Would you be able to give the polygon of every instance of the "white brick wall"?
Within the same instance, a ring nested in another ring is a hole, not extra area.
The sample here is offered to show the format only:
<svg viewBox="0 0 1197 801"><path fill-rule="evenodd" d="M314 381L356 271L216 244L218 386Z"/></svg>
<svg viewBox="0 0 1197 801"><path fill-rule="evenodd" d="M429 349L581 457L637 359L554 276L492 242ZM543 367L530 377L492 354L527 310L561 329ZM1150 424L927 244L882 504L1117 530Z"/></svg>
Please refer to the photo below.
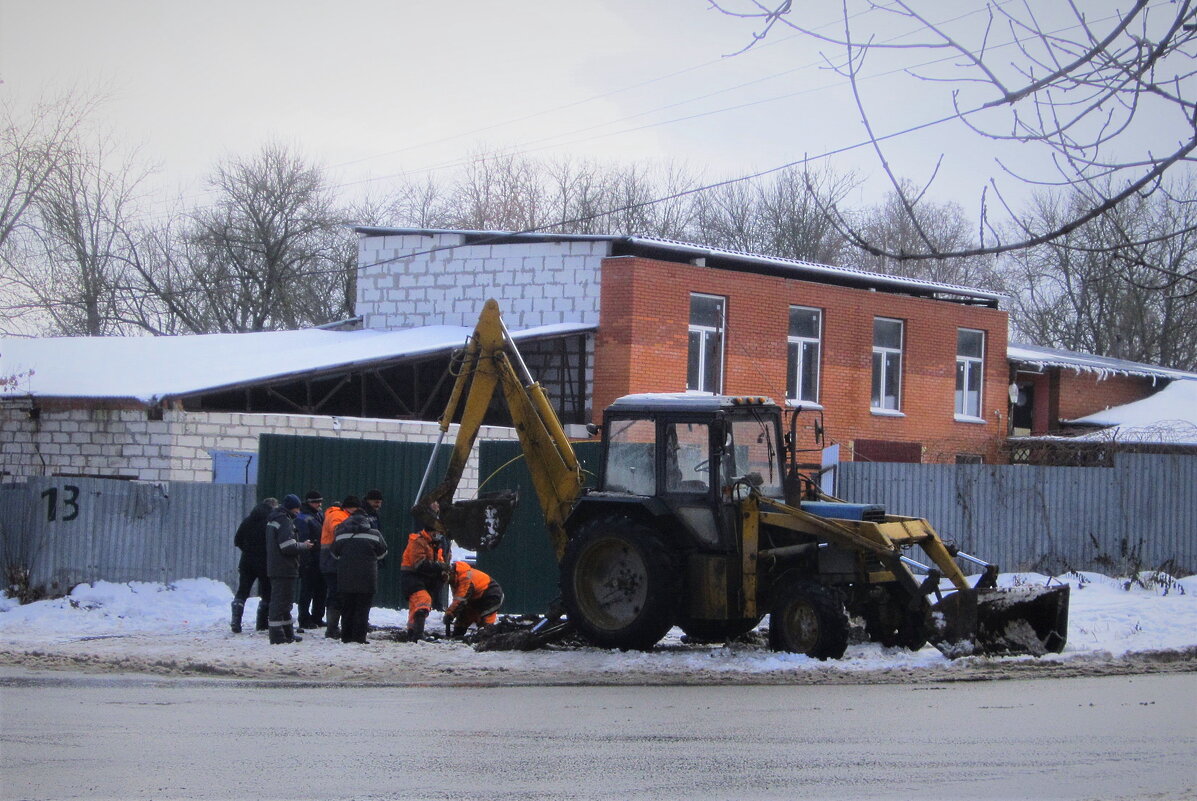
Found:
<svg viewBox="0 0 1197 801"><path fill-rule="evenodd" d="M486 298L496 297L508 326L514 330L561 322L598 323L598 309L600 264L611 246L605 241L524 243L464 246L406 258L402 255L461 243L463 236L444 234L429 236L366 236L359 242L359 269L356 313L363 316L365 328L396 329L439 324L473 326Z"/></svg>
<svg viewBox="0 0 1197 801"><path fill-rule="evenodd" d="M43 409L39 420L30 420L24 409L0 405L0 429L5 433L0 445L0 479L59 474L79 474L101 477L129 477L141 480L211 481L213 473L212 450L257 452L259 434L265 433L435 443L439 430L437 423L355 418L334 418L298 415L165 411L164 421L148 421L144 411L78 410ZM478 482L477 453L476 447L460 486L463 493L473 492ZM488 426L481 429L479 439L515 440L514 429ZM453 426L444 440L451 445L457 426Z"/></svg>

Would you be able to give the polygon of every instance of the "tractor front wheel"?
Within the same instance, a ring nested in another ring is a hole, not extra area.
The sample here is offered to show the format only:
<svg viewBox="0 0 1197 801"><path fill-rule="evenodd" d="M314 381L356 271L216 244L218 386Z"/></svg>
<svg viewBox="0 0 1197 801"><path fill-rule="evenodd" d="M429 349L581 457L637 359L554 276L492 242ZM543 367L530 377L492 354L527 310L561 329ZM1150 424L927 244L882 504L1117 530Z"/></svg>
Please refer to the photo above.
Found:
<svg viewBox="0 0 1197 801"><path fill-rule="evenodd" d="M770 646L773 650L800 653L822 660L842 657L846 649L849 629L847 613L838 594L816 582L804 579L789 581L775 593L770 612L769 636Z"/></svg>

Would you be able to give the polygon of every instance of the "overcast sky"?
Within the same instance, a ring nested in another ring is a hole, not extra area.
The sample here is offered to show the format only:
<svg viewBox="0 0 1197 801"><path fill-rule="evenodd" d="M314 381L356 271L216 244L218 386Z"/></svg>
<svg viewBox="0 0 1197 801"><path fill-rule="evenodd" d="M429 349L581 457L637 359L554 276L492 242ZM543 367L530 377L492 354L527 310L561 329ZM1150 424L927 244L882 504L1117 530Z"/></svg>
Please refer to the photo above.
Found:
<svg viewBox="0 0 1197 801"><path fill-rule="evenodd" d="M0 91L19 104L66 87L104 88L111 98L103 108L103 120L121 142L140 145L142 156L161 167L159 184L195 196L200 180L223 155L250 153L267 140L281 140L330 168L334 184L383 191L400 176L438 175L480 149L514 148L545 157L569 156L623 162L676 160L713 179L752 173L863 141L863 131L843 79L820 66L819 53L809 42L782 30L746 54L726 58L749 42L757 23L723 16L702 0L458 0L451 2L335 2L216 0L188 3L153 0L0 0ZM974 208L981 183L993 170L993 151L955 124L907 137L890 146L903 174L922 182L941 151L950 151L938 195ZM873 77L863 83L883 133L938 116L944 111L913 95L895 77ZM876 159L864 150L834 156L832 166L876 176ZM943 17L966 14L982 0L944 1ZM804 25L834 24L834 4L822 3L826 19L803 18ZM874 74L894 67L877 61L869 66Z"/></svg>

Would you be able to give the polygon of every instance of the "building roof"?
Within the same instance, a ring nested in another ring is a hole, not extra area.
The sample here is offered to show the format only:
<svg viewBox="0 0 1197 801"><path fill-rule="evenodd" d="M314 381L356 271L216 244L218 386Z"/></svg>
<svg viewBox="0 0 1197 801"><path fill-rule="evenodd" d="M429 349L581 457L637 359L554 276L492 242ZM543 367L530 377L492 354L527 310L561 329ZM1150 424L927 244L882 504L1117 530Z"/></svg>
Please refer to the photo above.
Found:
<svg viewBox="0 0 1197 801"><path fill-rule="evenodd" d="M1010 362L1039 369L1051 367L1074 369L1079 372L1088 372L1106 375L1115 374L1168 379L1197 379L1197 374L1165 367L1126 360L1021 343L1011 341L1007 348L1007 358Z"/></svg>
<svg viewBox="0 0 1197 801"><path fill-rule="evenodd" d="M737 270L845 286L908 294L996 307L1004 296L988 290L873 272L854 267L834 266L801 260L756 254L652 237L591 234L530 233L498 231L473 231L438 229L359 226L353 229L362 236L454 235L463 238L460 246L547 242L610 242L612 256L639 256L667 261L701 263L714 268Z"/></svg>
<svg viewBox="0 0 1197 801"><path fill-rule="evenodd" d="M0 338L0 376L19 376L14 385L0 387L0 397L135 399L144 403L291 376L300 377L321 370L366 366L400 359L449 352L462 346L473 328L453 326L431 326L397 331L367 330L341 331L310 329L291 331L151 337L69 337L32 339ZM593 325L570 323L541 326L511 333L513 338L521 342L592 331Z"/></svg>

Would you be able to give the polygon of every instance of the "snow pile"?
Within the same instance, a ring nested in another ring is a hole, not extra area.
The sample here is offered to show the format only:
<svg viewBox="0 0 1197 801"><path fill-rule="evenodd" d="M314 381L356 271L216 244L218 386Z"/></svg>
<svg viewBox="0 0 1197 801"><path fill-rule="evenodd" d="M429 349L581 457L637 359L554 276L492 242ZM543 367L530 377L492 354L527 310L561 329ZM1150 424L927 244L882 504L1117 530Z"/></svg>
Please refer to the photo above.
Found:
<svg viewBox="0 0 1197 801"><path fill-rule="evenodd" d="M1176 380L1152 396L1066 422L1079 425L1110 426L1102 430L1069 438L1075 441L1113 441L1143 443L1197 444L1197 380Z"/></svg>
<svg viewBox="0 0 1197 801"><path fill-rule="evenodd" d="M588 648L557 648L532 652L476 652L460 642L402 644L388 640L388 630L404 627L406 611L374 608L370 623L378 629L367 646L343 644L311 633L300 646L269 647L264 633L252 631L258 599L250 598L245 608L246 633L234 636L227 625L232 591L222 582L204 578L177 581L168 585L138 582L78 585L69 596L20 606L10 599L0 601L0 664L260 676L303 678L318 681L424 681L433 674L464 682L510 681L515 683L610 682L686 683L791 680L796 676L834 680L838 677L914 672L933 676L1004 664L1106 662L1145 652L1197 649L1197 576L1178 579L1146 573L1132 581L1091 573L1073 573L1061 578L1072 586L1068 643L1064 652L1037 660L1031 657L974 658L952 662L931 646L915 652L864 642L851 643L842 660L821 662L799 654L773 653L764 644L686 645L676 628L651 652L622 652ZM1034 574L1002 574L1000 586L1043 584L1048 577ZM441 631L441 616L434 611L428 622L428 631Z"/></svg>

